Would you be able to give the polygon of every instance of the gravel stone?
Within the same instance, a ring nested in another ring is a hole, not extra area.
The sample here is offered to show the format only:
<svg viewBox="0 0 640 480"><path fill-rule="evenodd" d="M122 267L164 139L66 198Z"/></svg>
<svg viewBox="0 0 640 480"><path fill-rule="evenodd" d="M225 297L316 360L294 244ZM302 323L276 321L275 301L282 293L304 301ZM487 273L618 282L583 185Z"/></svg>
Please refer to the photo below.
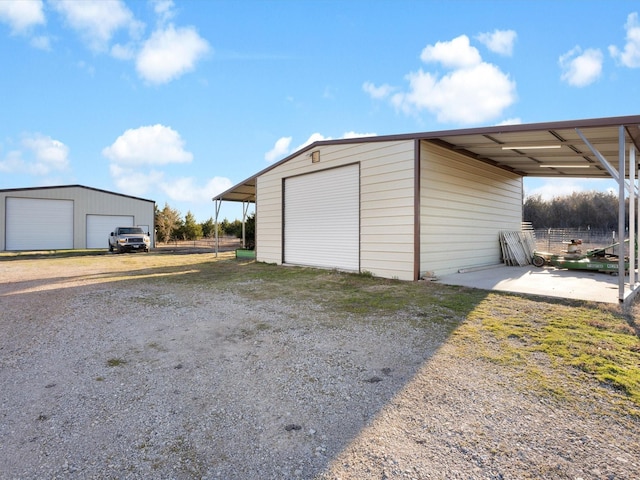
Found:
<svg viewBox="0 0 640 480"><path fill-rule="evenodd" d="M248 300L232 290L214 291L206 285L144 280L153 270L140 270L141 278L116 279L126 268L126 256L104 256L92 262L65 261L63 269L48 261L46 268L35 260L0 261L0 478L131 479L370 479L640 479L640 421L615 414L613 406L585 385L572 404L526 391L518 377L507 375L496 365L461 352L442 323L413 322L409 314L394 317L340 318L303 299Z"/></svg>

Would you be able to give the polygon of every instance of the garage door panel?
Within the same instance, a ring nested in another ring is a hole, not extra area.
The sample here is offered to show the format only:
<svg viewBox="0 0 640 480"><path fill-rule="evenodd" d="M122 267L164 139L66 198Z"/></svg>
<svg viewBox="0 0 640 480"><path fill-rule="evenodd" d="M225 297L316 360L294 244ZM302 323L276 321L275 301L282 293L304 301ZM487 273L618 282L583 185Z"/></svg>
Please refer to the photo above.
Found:
<svg viewBox="0 0 640 480"><path fill-rule="evenodd" d="M72 200L40 199L9 197L6 200L6 250L73 249L73 212L74 204Z"/></svg>
<svg viewBox="0 0 640 480"><path fill-rule="evenodd" d="M285 179L285 263L297 264L359 271L359 165L355 164L348 166Z"/></svg>
<svg viewBox="0 0 640 480"><path fill-rule="evenodd" d="M108 236L117 227L121 226L125 227L130 226L134 226L134 216L100 215L87 215L87 248L107 248L108 244Z"/></svg>

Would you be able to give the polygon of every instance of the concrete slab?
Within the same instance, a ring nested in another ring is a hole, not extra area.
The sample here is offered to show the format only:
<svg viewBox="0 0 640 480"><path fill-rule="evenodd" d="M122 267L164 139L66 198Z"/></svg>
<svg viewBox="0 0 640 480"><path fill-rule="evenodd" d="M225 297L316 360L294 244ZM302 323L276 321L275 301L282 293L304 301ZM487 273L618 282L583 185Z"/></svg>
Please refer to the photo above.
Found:
<svg viewBox="0 0 640 480"><path fill-rule="evenodd" d="M532 266L520 267L499 265L494 267L462 273L457 273L440 277L436 281L445 284L463 286L488 290L493 290L591 301L606 303L619 303L618 282L617 276L604 273L587 271L558 269L554 267L546 267L540 268Z"/></svg>

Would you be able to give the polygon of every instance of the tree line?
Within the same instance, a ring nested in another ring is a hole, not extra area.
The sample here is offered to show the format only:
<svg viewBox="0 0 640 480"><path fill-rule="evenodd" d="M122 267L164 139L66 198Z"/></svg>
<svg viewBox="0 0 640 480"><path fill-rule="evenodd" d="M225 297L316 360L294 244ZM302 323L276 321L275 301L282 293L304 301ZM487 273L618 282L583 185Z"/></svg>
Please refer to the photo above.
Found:
<svg viewBox="0 0 640 480"><path fill-rule="evenodd" d="M534 229L555 228L568 228L610 231L618 229L618 196L611 192L592 191L588 192L575 192L569 195L556 197L550 200L543 200L539 194L526 197L523 207L523 220L531 223ZM625 206L628 210L628 198Z"/></svg>
<svg viewBox="0 0 640 480"><path fill-rule="evenodd" d="M196 240L204 238L211 238L215 237L215 223L212 217L204 222L198 223L192 213L188 211L183 218L178 210L171 208L166 202L164 207L161 211L156 204L155 211L155 221L157 241L164 243L177 240ZM239 220L230 221L226 218L218 223L218 236L233 236L238 238L242 238L242 222ZM251 241L255 236L255 215L253 214L246 219L245 226L245 236L247 241Z"/></svg>
<svg viewBox="0 0 640 480"><path fill-rule="evenodd" d="M523 207L523 220L532 224L534 229L559 228L610 231L618 229L618 196L611 192L592 191L588 192L575 192L569 195L555 197L550 200L543 200L540 194L526 197ZM212 217L199 224L189 210L183 218L180 212L166 204L161 211L156 205L155 218L157 241L164 242L179 240L195 240L215 237L215 223ZM242 237L242 222L238 220L230 221L226 218L218 223L218 236L227 236ZM253 243L255 236L255 214L251 214L245 222L245 235L248 243ZM627 209L629 199L625 200Z"/></svg>

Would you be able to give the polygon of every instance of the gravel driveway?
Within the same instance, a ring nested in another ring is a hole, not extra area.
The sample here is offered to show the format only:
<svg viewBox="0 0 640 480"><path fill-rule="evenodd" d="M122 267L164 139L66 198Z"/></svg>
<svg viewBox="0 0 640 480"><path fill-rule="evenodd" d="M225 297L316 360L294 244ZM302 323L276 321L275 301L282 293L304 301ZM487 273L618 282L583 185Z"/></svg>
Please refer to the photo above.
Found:
<svg viewBox="0 0 640 480"><path fill-rule="evenodd" d="M0 261L0 478L50 478L397 479L510 479L533 478L584 479L640 479L639 420L618 416L587 387L571 404L531 394L497 366L476 358L442 322L416 323L410 315L357 317L337 316L305 298L249 299L241 290L256 287L240 280L219 291L204 282L178 282L181 275L199 275L197 255L175 256L180 268L154 266L158 254Z"/></svg>

